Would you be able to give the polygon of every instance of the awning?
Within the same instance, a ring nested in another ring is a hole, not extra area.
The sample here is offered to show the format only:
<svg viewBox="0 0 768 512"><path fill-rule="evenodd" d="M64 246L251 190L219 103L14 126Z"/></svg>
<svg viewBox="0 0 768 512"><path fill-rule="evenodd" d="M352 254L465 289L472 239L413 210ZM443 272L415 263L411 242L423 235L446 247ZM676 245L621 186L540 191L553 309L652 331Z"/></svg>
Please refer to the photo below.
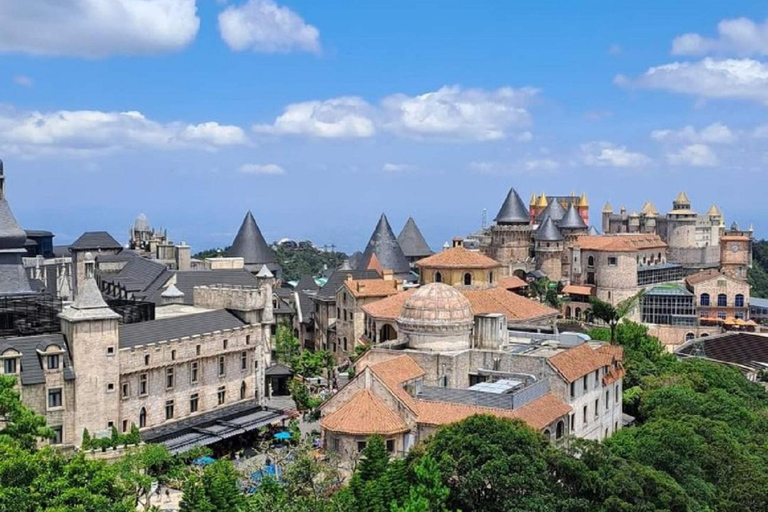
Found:
<svg viewBox="0 0 768 512"><path fill-rule="evenodd" d="M268 377L288 377L293 376L294 372L288 367L284 365L280 364L276 364L271 366L265 370L265 375Z"/></svg>
<svg viewBox="0 0 768 512"><path fill-rule="evenodd" d="M594 287L586 285L568 285L563 288L563 293L569 294L590 296L594 294Z"/></svg>

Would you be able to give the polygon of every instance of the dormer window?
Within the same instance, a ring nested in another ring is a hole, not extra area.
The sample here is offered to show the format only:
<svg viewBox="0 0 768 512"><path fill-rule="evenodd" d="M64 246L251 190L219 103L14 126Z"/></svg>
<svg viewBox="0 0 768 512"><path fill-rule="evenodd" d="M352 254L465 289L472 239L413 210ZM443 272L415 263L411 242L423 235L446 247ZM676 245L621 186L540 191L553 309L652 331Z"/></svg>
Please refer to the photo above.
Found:
<svg viewBox="0 0 768 512"><path fill-rule="evenodd" d="M1 356L0 354L0 359L2 359L2 366L4 374L17 374L19 370L19 359L21 355L20 353L13 349L7 349Z"/></svg>
<svg viewBox="0 0 768 512"><path fill-rule="evenodd" d="M50 370L58 370L60 366L60 355L58 354L51 354L46 357L47 361L47 369Z"/></svg>
<svg viewBox="0 0 768 512"><path fill-rule="evenodd" d="M17 358L9 358L3 360L4 374L17 374Z"/></svg>

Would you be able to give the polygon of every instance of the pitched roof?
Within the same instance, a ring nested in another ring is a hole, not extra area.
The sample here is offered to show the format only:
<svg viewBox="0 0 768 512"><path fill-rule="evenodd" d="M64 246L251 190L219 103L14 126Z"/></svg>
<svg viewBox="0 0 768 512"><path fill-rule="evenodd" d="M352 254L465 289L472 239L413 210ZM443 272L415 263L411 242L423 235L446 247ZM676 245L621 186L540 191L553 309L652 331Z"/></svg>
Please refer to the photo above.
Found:
<svg viewBox="0 0 768 512"><path fill-rule="evenodd" d="M455 269L474 268L478 269L495 268L502 266L499 262L479 252L468 250L461 246L457 246L443 251L417 261L415 265L418 267L429 268L438 268Z"/></svg>
<svg viewBox="0 0 768 512"><path fill-rule="evenodd" d="M0 160L0 250L17 249L23 249L28 235L21 229L12 212L5 196L5 178L3 172L2 162Z"/></svg>
<svg viewBox="0 0 768 512"><path fill-rule="evenodd" d="M61 333L0 339L0 355L10 349L21 354L21 365L17 369L22 385L45 384L45 378L43 358L38 354L38 350L44 351L50 344L55 344L65 351L62 358L63 374L65 380L73 380L75 376L69 355L67 343Z"/></svg>
<svg viewBox="0 0 768 512"><path fill-rule="evenodd" d="M556 222L560 221L564 217L566 212L558 199L554 198L552 200L539 216L539 223L543 222L544 219L549 218Z"/></svg>
<svg viewBox="0 0 768 512"><path fill-rule="evenodd" d="M606 349L602 347L594 348L586 342L577 346L561 352L549 358L549 363L569 382L573 382L584 376L589 374L602 367L610 365L614 359L619 360L623 359L623 351L612 349Z"/></svg>
<svg viewBox="0 0 768 512"><path fill-rule="evenodd" d="M294 289L298 291L308 290L309 291L316 291L320 289L313 277L309 275L306 275L301 277L295 286Z"/></svg>
<svg viewBox="0 0 768 512"><path fill-rule="evenodd" d="M558 224L558 227L562 229L587 229L587 226L583 219L579 213L575 205L572 202L565 215Z"/></svg>
<svg viewBox="0 0 768 512"><path fill-rule="evenodd" d="M230 248L227 252L227 257L242 257L246 265L275 263L275 258L273 253L267 244L251 212L252 211L248 211L238 232Z"/></svg>
<svg viewBox="0 0 768 512"><path fill-rule="evenodd" d="M95 231L93 232L84 232L74 243L69 246L70 251L75 250L92 250L96 251L101 250L120 250L124 247L118 242L106 231Z"/></svg>
<svg viewBox="0 0 768 512"><path fill-rule="evenodd" d="M498 279L498 287L510 290L524 288L528 286L528 283L524 280L516 276L512 275L512 276L503 277Z"/></svg>
<svg viewBox="0 0 768 512"><path fill-rule="evenodd" d="M613 211L611 204L608 202L607 201L603 208L602 212L605 213L612 213Z"/></svg>
<svg viewBox="0 0 768 512"><path fill-rule="evenodd" d="M368 261L364 267L369 270L374 270L382 274L384 270L375 253L371 253L370 257Z"/></svg>
<svg viewBox="0 0 768 512"><path fill-rule="evenodd" d="M406 432L410 430L403 420L394 412L379 398L366 388L357 392L350 400L337 410L321 419L320 423L323 428L331 431L354 435L369 435L373 434L390 435Z"/></svg>
<svg viewBox="0 0 768 512"><path fill-rule="evenodd" d="M528 209L523 202L519 195L514 188L511 188L508 193L501 207L494 220L499 224L514 223L530 223L530 217Z"/></svg>
<svg viewBox="0 0 768 512"><path fill-rule="evenodd" d="M658 211L651 201L647 201L643 206L641 210L641 213L647 216L658 215Z"/></svg>
<svg viewBox="0 0 768 512"><path fill-rule="evenodd" d="M224 309L206 312L122 325L119 329L119 344L121 349L184 337L209 333L222 330L238 328L247 325L231 313Z"/></svg>
<svg viewBox="0 0 768 512"><path fill-rule="evenodd" d="M407 290L377 301L367 304L362 307L363 311L370 316L377 319L392 320L396 320L400 314L406 301L418 289L412 288Z"/></svg>
<svg viewBox="0 0 768 512"><path fill-rule="evenodd" d="M394 295L399 293L397 280L387 280L379 278L380 279L362 279L358 280L352 279L344 281L344 286L353 296L357 298L384 297Z"/></svg>
<svg viewBox="0 0 768 512"><path fill-rule="evenodd" d="M592 285L574 285L567 285L562 289L563 293L568 294L591 296L595 294L595 287Z"/></svg>
<svg viewBox="0 0 768 512"><path fill-rule="evenodd" d="M361 270L336 270L330 275L325 283L316 294L317 298L325 300L335 300L336 294L339 289L343 284L349 274L354 279L376 279L382 277L376 270L363 269Z"/></svg>
<svg viewBox="0 0 768 512"><path fill-rule="evenodd" d="M542 225L538 228L534 237L535 240L540 241L557 242L563 240L563 236L558 229L552 217L546 217ZM558 202L554 200L551 204L555 204Z"/></svg>
<svg viewBox="0 0 768 512"><path fill-rule="evenodd" d="M102 280L122 285L128 292L143 292L147 290L157 281L162 281L158 286L164 284L171 275L171 273L164 264L145 258L140 257L134 254L128 260L124 267L115 274L103 276Z"/></svg>
<svg viewBox="0 0 768 512"><path fill-rule="evenodd" d="M577 242L579 246L583 250L587 250L613 252L633 252L641 250L660 248L664 248L667 246L659 236L654 234L620 234L618 235L583 235L578 237Z"/></svg>
<svg viewBox="0 0 768 512"><path fill-rule="evenodd" d="M714 279L730 279L727 275L723 274L717 269L708 269L706 270L702 270L694 274L689 275L685 279L686 283L690 285L694 285Z"/></svg>
<svg viewBox="0 0 768 512"><path fill-rule="evenodd" d="M410 216L397 238L401 248L406 257L411 258L425 257L433 253L415 222L414 218Z"/></svg>
<svg viewBox="0 0 768 512"><path fill-rule="evenodd" d="M594 226L590 226L588 232L589 235L593 236L597 236L601 235L601 234L598 229Z"/></svg>
<svg viewBox="0 0 768 512"><path fill-rule="evenodd" d="M398 275L410 275L410 266L394 234L385 214L382 214L372 234L364 252L361 260L366 266L371 259L371 255L375 254L383 269L389 269Z"/></svg>
<svg viewBox="0 0 768 512"><path fill-rule="evenodd" d="M473 315L480 315L497 313L505 315L510 323L522 323L556 316L558 311L545 305L501 288L496 287L480 290L460 289L461 293L469 300Z"/></svg>
<svg viewBox="0 0 768 512"><path fill-rule="evenodd" d="M678 203L690 204L690 201L687 195L684 191L681 191L673 202Z"/></svg>
<svg viewBox="0 0 768 512"><path fill-rule="evenodd" d="M711 216L722 216L722 214L718 207L714 204L712 204L708 211L706 215Z"/></svg>

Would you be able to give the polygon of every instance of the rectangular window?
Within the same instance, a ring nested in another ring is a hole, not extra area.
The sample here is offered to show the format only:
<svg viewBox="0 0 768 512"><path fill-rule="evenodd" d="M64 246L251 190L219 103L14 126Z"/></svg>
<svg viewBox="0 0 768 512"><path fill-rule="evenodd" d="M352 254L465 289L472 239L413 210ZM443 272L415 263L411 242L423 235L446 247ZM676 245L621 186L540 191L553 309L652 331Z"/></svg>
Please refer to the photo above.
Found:
<svg viewBox="0 0 768 512"><path fill-rule="evenodd" d="M250 343L251 336L250 335L246 335L245 340L245 344L247 345L251 344Z"/></svg>
<svg viewBox="0 0 768 512"><path fill-rule="evenodd" d="M358 441L357 444L357 449L358 453L360 453L364 450L366 446L366 442L364 441Z"/></svg>
<svg viewBox="0 0 768 512"><path fill-rule="evenodd" d="M144 357L144 362L145 366L148 366L150 363L150 355L148 354L147 353Z"/></svg>
<svg viewBox="0 0 768 512"><path fill-rule="evenodd" d="M195 361L190 363L190 380L192 384L194 384L198 383L198 379L199 363Z"/></svg>
<svg viewBox="0 0 768 512"><path fill-rule="evenodd" d="M226 388L223 386L218 388L217 396L217 400L219 406L225 403L226 397Z"/></svg>
<svg viewBox="0 0 768 512"><path fill-rule="evenodd" d="M175 360L176 358L176 350L172 350L171 353L171 360Z"/></svg>
<svg viewBox="0 0 768 512"><path fill-rule="evenodd" d="M583 390L586 392L588 389L588 378L589 377L585 376L583 378Z"/></svg>
<svg viewBox="0 0 768 512"><path fill-rule="evenodd" d="M199 356L201 355L201 345L196 345L196 355Z"/></svg>
<svg viewBox="0 0 768 512"><path fill-rule="evenodd" d="M129 383L125 382L121 384L121 394L122 398L127 398L130 396L130 392Z"/></svg>
<svg viewBox="0 0 768 512"><path fill-rule="evenodd" d="M17 370L17 359L15 358L11 358L7 359L4 359L4 373L7 374L16 374Z"/></svg>
<svg viewBox="0 0 768 512"><path fill-rule="evenodd" d="M616 266L617 264L617 258L615 257L608 257L608 265L612 266Z"/></svg>
<svg viewBox="0 0 768 512"><path fill-rule="evenodd" d="M228 347L228 341L229 340L225 339L223 341L223 348L225 351Z"/></svg>
<svg viewBox="0 0 768 512"><path fill-rule="evenodd" d="M247 352L243 351L241 354L241 370L245 371L246 369L247 371Z"/></svg>
<svg viewBox="0 0 768 512"><path fill-rule="evenodd" d="M107 386L107 391L110 392L114 392L115 388L115 384L113 383L108 383Z"/></svg>
<svg viewBox="0 0 768 512"><path fill-rule="evenodd" d="M606 390L605 399L605 409L608 410L610 406L610 389Z"/></svg>
<svg viewBox="0 0 768 512"><path fill-rule="evenodd" d="M575 382L572 382L570 386L570 394L571 398L574 398L576 394L576 387Z"/></svg>
<svg viewBox="0 0 768 512"><path fill-rule="evenodd" d="M140 374L139 379L139 395L142 396L146 396L148 392L148 374L144 373L145 374Z"/></svg>
<svg viewBox="0 0 768 512"><path fill-rule="evenodd" d="M128 420L123 420L122 423L122 431L123 433L127 432L129 427Z"/></svg>
<svg viewBox="0 0 768 512"><path fill-rule="evenodd" d="M165 408L166 420L172 419L174 416L174 400L168 400L167 402L166 400Z"/></svg>
<svg viewBox="0 0 768 512"><path fill-rule="evenodd" d="M615 398L615 402L618 403L619 401L619 388L618 383L615 387L615 394L614 392Z"/></svg>
<svg viewBox="0 0 768 512"><path fill-rule="evenodd" d="M194 413L198 411L199 399L199 397L197 393L190 395L190 413Z"/></svg>
<svg viewBox="0 0 768 512"><path fill-rule="evenodd" d="M595 405L594 414L596 418L599 416L599 399L596 399L595 401Z"/></svg>
<svg viewBox="0 0 768 512"><path fill-rule="evenodd" d="M54 432L54 436L51 441L51 444L58 445L62 444L63 442L63 427L61 426L54 426L50 429Z"/></svg>
<svg viewBox="0 0 768 512"><path fill-rule="evenodd" d="M111 346L107 347L107 355L110 356L114 355L114 346Z"/></svg>
<svg viewBox="0 0 768 512"><path fill-rule="evenodd" d="M586 404L583 408L583 424L586 425L588 424L588 416L587 407Z"/></svg>
<svg viewBox="0 0 768 512"><path fill-rule="evenodd" d="M219 377L223 377L226 375L225 356L220 356L219 359L219 369L218 371Z"/></svg>
<svg viewBox="0 0 768 512"><path fill-rule="evenodd" d="M50 370L55 370L59 369L60 360L60 356L57 354L52 354L47 356L47 369Z"/></svg>
<svg viewBox="0 0 768 512"><path fill-rule="evenodd" d="M333 450L338 453L340 450L340 442L339 438L335 437L334 436L332 444L333 446Z"/></svg>
<svg viewBox="0 0 768 512"><path fill-rule="evenodd" d="M387 452L392 453L394 453L395 449L395 441L392 439L390 439L386 441L386 446Z"/></svg>
<svg viewBox="0 0 768 512"><path fill-rule="evenodd" d="M62 407L62 388L53 388L48 391L48 408Z"/></svg>
<svg viewBox="0 0 768 512"><path fill-rule="evenodd" d="M166 371L166 388L169 389L174 387L174 369L172 368L167 368Z"/></svg>
<svg viewBox="0 0 768 512"><path fill-rule="evenodd" d="M599 385L599 369L595 371L595 386L598 387Z"/></svg>

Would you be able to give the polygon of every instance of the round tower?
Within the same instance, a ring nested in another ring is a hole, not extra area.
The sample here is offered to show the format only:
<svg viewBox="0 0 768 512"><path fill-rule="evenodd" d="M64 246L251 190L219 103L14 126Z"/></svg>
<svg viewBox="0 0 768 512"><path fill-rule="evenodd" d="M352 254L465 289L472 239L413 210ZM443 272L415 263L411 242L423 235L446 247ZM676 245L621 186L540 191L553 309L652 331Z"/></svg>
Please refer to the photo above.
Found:
<svg viewBox="0 0 768 512"><path fill-rule="evenodd" d="M502 264L502 272L505 276L510 274L510 265L528 262L530 254L531 234L531 217L525 205L516 191L511 188L495 219L495 223L491 228L491 242L487 250L489 256Z"/></svg>
<svg viewBox="0 0 768 512"><path fill-rule="evenodd" d="M562 279L562 260L564 249L564 238L554 222L551 218L547 218L537 231L534 237L535 243L536 268L544 273L553 281L558 281Z"/></svg>
<svg viewBox="0 0 768 512"><path fill-rule="evenodd" d="M671 250L695 247L696 243L696 228L697 214L691 208L691 204L685 192L681 192L673 202L673 208L667 215L667 242ZM679 255L673 255L674 259L679 259Z"/></svg>

